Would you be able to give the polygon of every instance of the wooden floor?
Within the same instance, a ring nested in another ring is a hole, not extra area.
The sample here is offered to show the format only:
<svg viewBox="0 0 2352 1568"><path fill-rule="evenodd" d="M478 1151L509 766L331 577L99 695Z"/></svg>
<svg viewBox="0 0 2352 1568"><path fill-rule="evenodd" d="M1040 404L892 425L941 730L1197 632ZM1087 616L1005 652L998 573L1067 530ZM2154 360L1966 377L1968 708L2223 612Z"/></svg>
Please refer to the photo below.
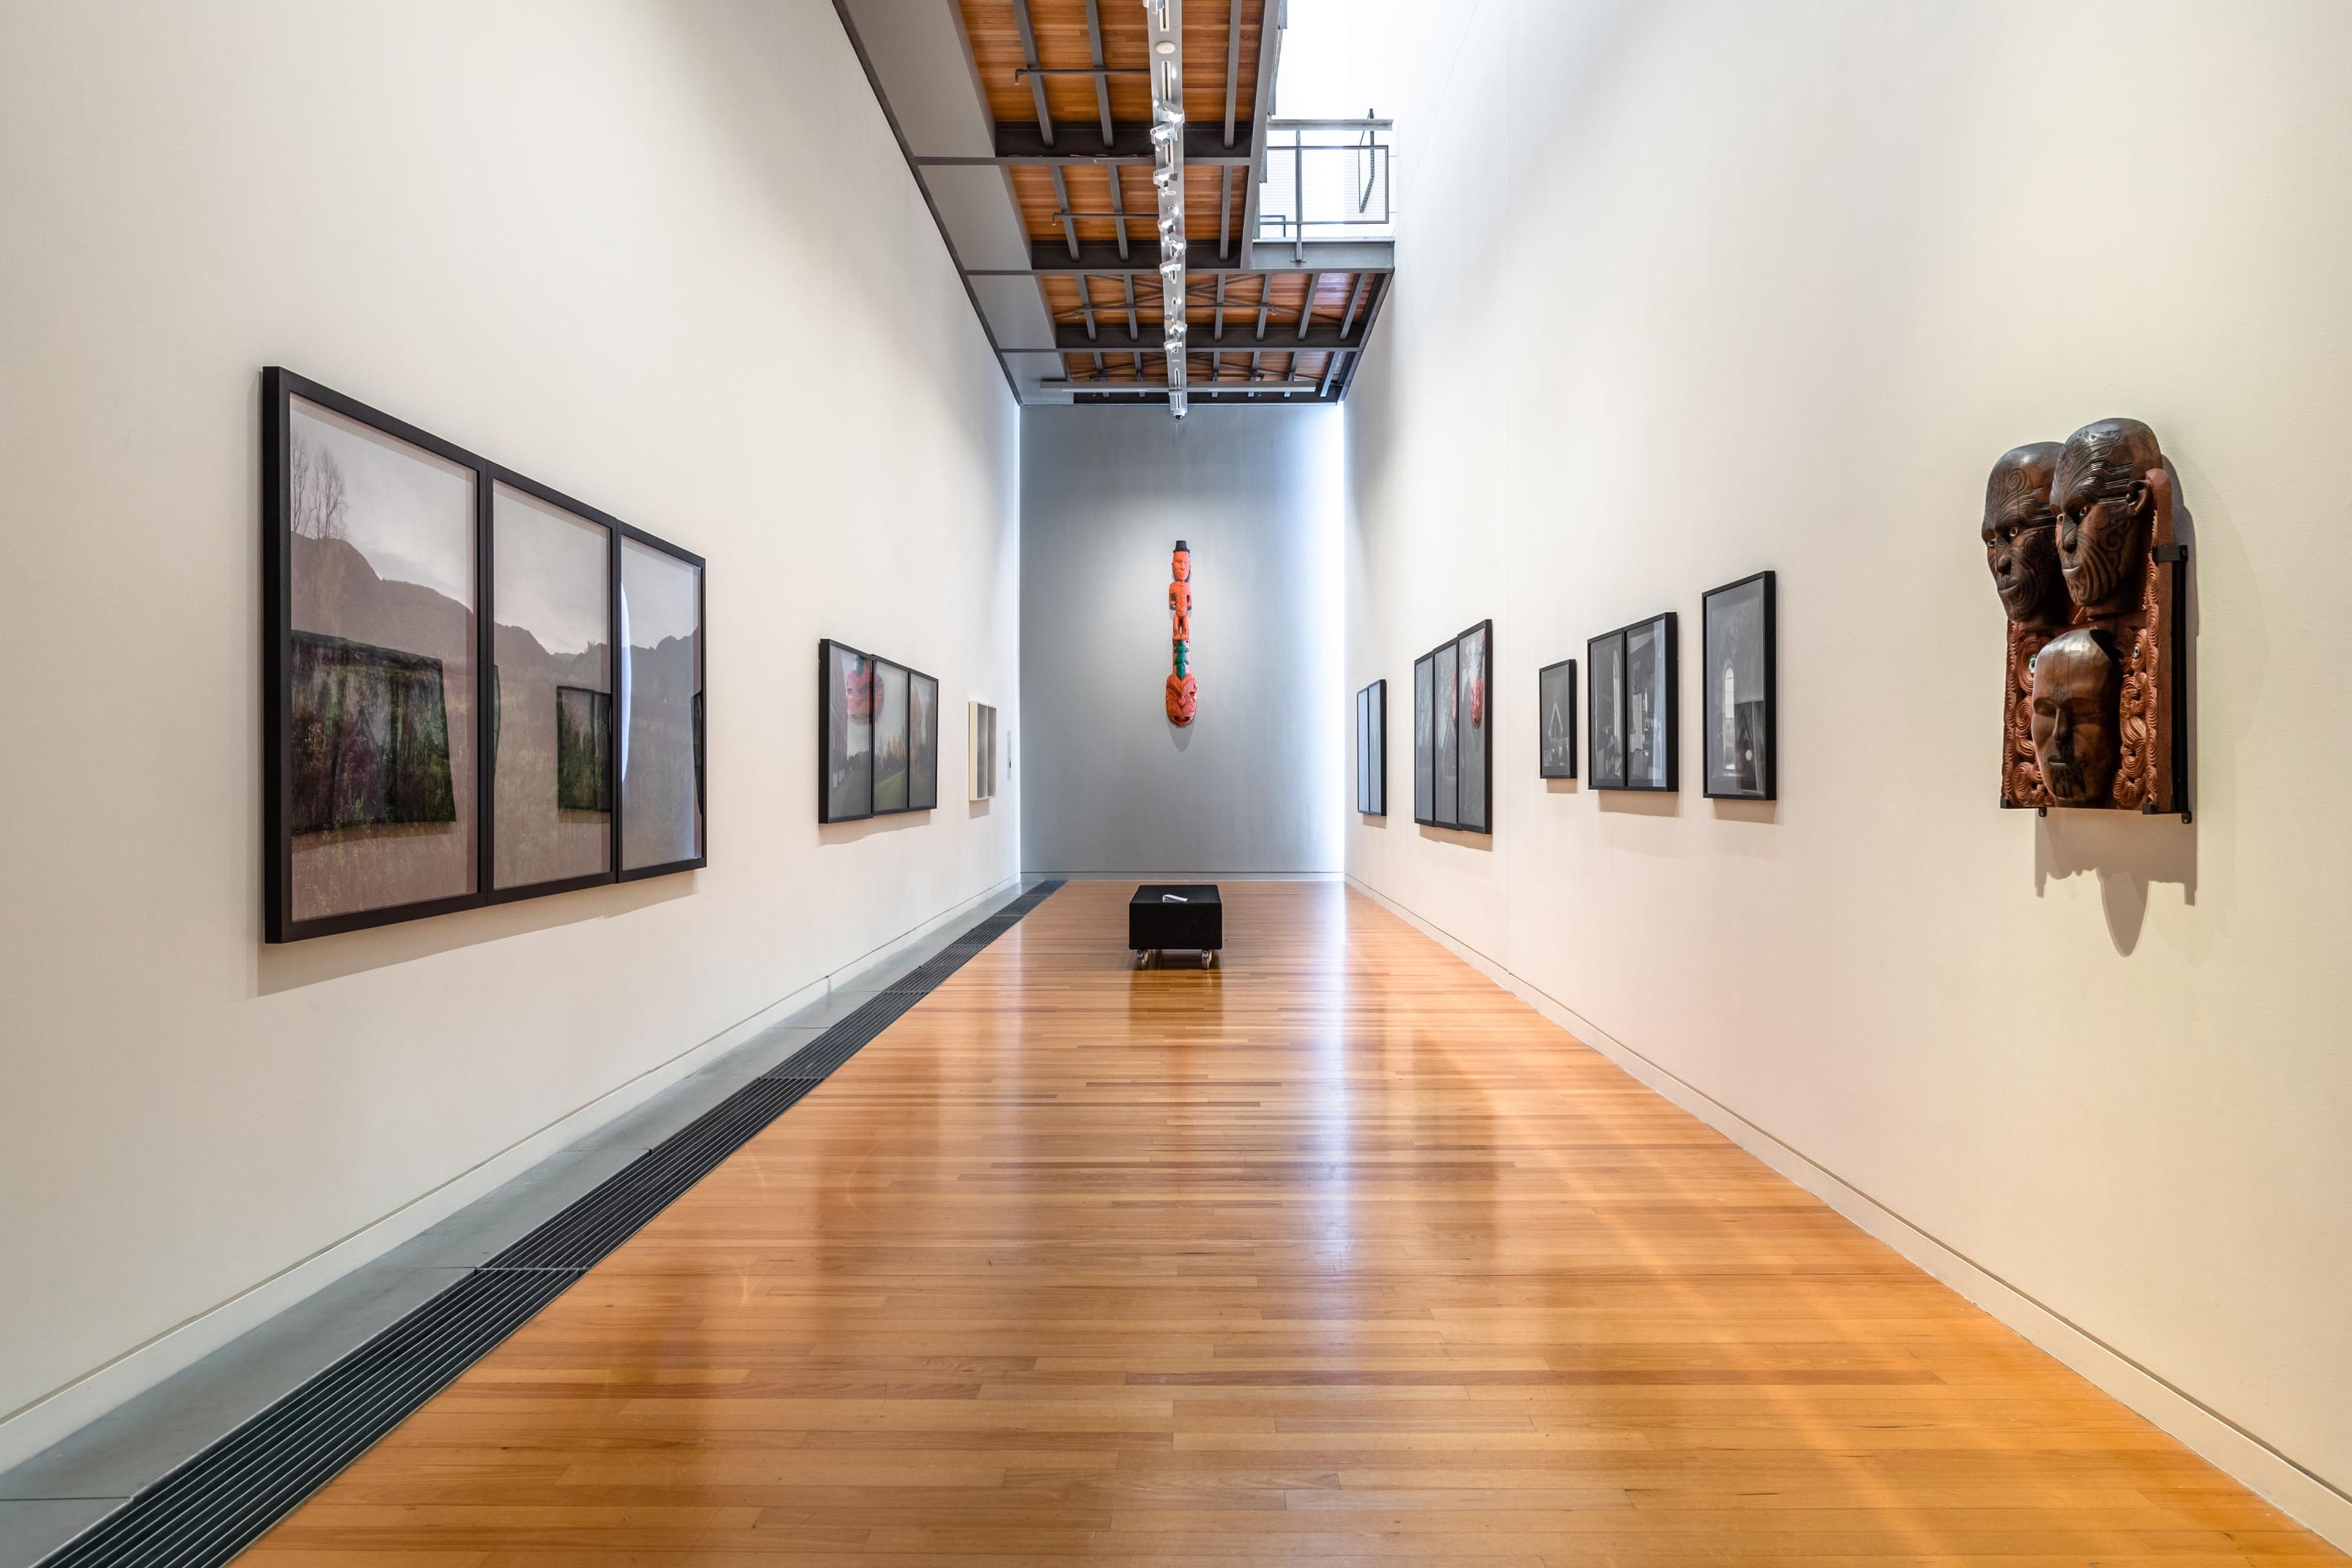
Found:
<svg viewBox="0 0 2352 1568"><path fill-rule="evenodd" d="M2259 1500L1368 901L1332 884L1229 883L1225 967L1132 973L1123 943L1125 886L1068 886L260 1543L247 1561L423 1568L1076 1563L1811 1564L2276 1564L2344 1561Z"/></svg>

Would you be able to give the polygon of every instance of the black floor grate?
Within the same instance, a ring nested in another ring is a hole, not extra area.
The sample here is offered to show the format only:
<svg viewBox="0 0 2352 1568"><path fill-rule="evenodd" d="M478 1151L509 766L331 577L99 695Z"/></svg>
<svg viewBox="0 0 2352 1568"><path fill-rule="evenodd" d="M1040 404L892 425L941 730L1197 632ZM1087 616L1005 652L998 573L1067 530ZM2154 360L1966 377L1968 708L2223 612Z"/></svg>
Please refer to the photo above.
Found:
<svg viewBox="0 0 2352 1568"><path fill-rule="evenodd" d="M1049 880L1024 893L824 1033L786 1063L730 1096L518 1242L173 1472L42 1562L38 1568L208 1568L226 1563L565 1290L584 1273L754 1137L940 983L1064 884Z"/></svg>

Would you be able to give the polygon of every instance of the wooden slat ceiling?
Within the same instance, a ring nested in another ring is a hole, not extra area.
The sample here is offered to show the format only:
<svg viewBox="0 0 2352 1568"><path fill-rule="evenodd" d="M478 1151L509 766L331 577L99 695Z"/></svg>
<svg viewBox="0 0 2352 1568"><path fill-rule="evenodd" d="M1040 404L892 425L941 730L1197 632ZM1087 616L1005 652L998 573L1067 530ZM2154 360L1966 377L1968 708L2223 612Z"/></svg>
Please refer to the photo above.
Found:
<svg viewBox="0 0 2352 1568"><path fill-rule="evenodd" d="M1312 286L1309 328L1343 322L1353 301L1360 323L1382 279L1358 294L1357 272L1255 272L1224 274L1224 334L1217 337L1218 277L1195 269L1187 279L1188 379L1192 384L1322 379L1334 370L1332 353L1296 349L1302 304ZM1025 232L1033 244L1066 248L1068 239L1110 245L1119 237L1121 209L1130 216L1125 232L1145 266L1155 253L1157 203L1148 166L1075 164L1006 169ZM1160 339L1163 311L1156 276L1073 275L1040 277L1039 287L1056 328L1086 329L1089 303L1100 349L1062 355L1066 379L1165 386L1167 376ZM1185 109L1188 121L1222 132L1227 107L1230 26L1238 9L1242 43L1233 85L1237 145L1249 143L1266 0L1186 0L1183 16ZM1014 0L958 0L990 113L1000 125L1036 126L1036 103L1029 79L1015 79L1026 62ZM1184 169L1186 237L1195 257L1238 251L1247 197L1247 170L1194 163ZM1057 69L1093 68L1087 0L1026 0L1040 67ZM1103 145L1096 79L1082 75L1042 78L1058 145L1081 156ZM1097 0L1105 68L1148 69L1147 31L1137 0ZM1148 122L1152 110L1146 76L1107 78L1114 122Z"/></svg>
<svg viewBox="0 0 2352 1568"><path fill-rule="evenodd" d="M1236 98L1239 120L1246 121L1255 101L1262 24L1266 0L1188 0L1183 20L1185 113L1192 121L1223 123L1231 5L1241 11L1242 44ZM1036 114L1031 87L1014 75L1025 63L1013 0L960 0L969 39L992 115L999 122L1035 123ZM1086 0L1027 0L1041 67L1087 68L1093 66ZM1148 69L1148 41L1142 9L1136 0L1097 0L1105 66L1114 69ZM1047 106L1056 124L1099 125L1095 83L1085 77L1046 77ZM1152 118L1148 79L1140 75L1109 79L1114 121L1143 122Z"/></svg>

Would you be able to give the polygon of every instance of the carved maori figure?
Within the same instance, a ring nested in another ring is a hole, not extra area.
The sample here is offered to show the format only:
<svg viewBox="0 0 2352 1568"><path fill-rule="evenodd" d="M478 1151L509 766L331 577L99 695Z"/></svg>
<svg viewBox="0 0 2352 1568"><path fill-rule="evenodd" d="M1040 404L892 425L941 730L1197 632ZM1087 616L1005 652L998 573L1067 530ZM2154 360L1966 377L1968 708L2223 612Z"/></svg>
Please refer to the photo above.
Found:
<svg viewBox="0 0 2352 1568"><path fill-rule="evenodd" d="M1168 602L1171 618L1171 670L1166 680L1164 698L1166 716L1171 723L1181 727L1192 723L1197 709L1197 681L1190 670L1190 616L1193 596L1190 582L1192 567L1188 543L1181 540L1176 542L1171 565L1173 579L1169 585Z"/></svg>
<svg viewBox="0 0 2352 1568"><path fill-rule="evenodd" d="M2014 448L1997 461L1989 479L1981 532L1999 596L2011 622L2023 626L2063 625L2069 602L2056 542L2056 517L2052 505L2052 483L2062 444L2045 441Z"/></svg>
<svg viewBox="0 0 2352 1568"><path fill-rule="evenodd" d="M2078 429L2065 443L2038 443L2004 453L1989 479L1981 536L2009 626L2000 804L2019 807L2067 806L2186 813L2186 784L2178 742L2182 707L2179 640L2179 572L2188 553L2176 535L2174 481L2153 431L2139 420L2108 419Z"/></svg>
<svg viewBox="0 0 2352 1568"><path fill-rule="evenodd" d="M2096 804L2111 787L2117 761L2116 730L2120 681L2116 661L2098 631L2081 627L2063 633L2043 647L2032 663L2030 729L2043 783L2054 803L2071 805Z"/></svg>

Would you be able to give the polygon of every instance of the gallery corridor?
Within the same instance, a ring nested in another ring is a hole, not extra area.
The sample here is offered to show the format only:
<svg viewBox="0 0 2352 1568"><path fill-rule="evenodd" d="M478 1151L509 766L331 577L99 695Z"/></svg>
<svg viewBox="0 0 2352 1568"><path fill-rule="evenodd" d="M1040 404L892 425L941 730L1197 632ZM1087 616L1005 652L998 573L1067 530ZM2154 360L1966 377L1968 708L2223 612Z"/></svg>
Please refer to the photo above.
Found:
<svg viewBox="0 0 2352 1568"><path fill-rule="evenodd" d="M1066 885L261 1542L247 1559L264 1567L500 1568L534 1564L1440 1562L1473 1565L1958 1563L2209 1565L2342 1561L2266 1504L1511 997L1387 910L1334 881L1230 882L1223 966L1135 971L1120 937L1129 883Z"/></svg>

